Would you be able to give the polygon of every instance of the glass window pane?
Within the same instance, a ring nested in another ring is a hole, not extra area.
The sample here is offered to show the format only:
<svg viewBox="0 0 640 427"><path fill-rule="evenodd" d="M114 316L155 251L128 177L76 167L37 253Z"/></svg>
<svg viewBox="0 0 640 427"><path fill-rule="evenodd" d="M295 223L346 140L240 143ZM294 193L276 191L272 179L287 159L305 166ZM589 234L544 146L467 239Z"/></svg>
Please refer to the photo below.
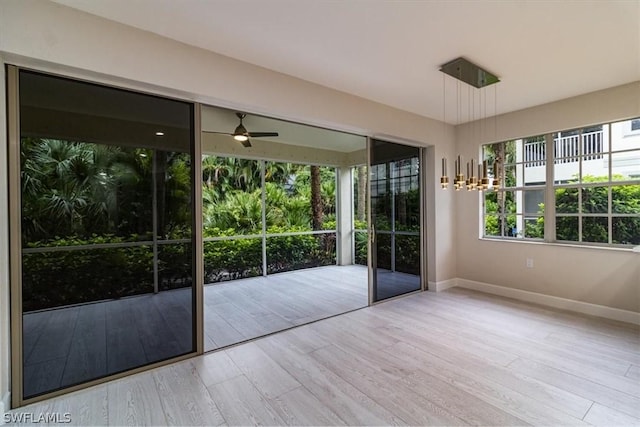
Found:
<svg viewBox="0 0 640 427"><path fill-rule="evenodd" d="M522 192L523 196L523 200L524 206L522 212L529 214L536 214L544 212L544 190L526 190Z"/></svg>
<svg viewBox="0 0 640 427"><path fill-rule="evenodd" d="M640 217L612 217L612 242L615 244L619 244L640 245Z"/></svg>
<svg viewBox="0 0 640 427"><path fill-rule="evenodd" d="M104 236L104 243L140 241L151 240L153 231L152 220L152 164L154 160L154 150L44 138L22 138L21 143L22 183L22 240L25 247L36 246L44 242L53 243L57 246L74 244L73 239L87 240L95 236Z"/></svg>
<svg viewBox="0 0 640 427"><path fill-rule="evenodd" d="M391 233L376 233L375 239L376 251L376 258L375 262L378 268L386 270L391 270L392 266L391 255Z"/></svg>
<svg viewBox="0 0 640 427"><path fill-rule="evenodd" d="M525 230L524 237L529 238L533 238L544 239L544 217L541 216L537 217L525 217Z"/></svg>
<svg viewBox="0 0 640 427"><path fill-rule="evenodd" d="M390 215L392 203L391 192L389 192L371 196L372 214L376 230L379 231L385 230L387 231L391 230L391 215Z"/></svg>
<svg viewBox="0 0 640 427"><path fill-rule="evenodd" d="M395 231L420 231L420 195L418 189L412 189L405 192L396 193L394 206L395 208Z"/></svg>
<svg viewBox="0 0 640 427"><path fill-rule="evenodd" d="M518 208L522 209L523 207L521 203L522 201L522 191L502 191L504 192L499 192L498 197L499 213L514 213L518 212Z"/></svg>
<svg viewBox="0 0 640 427"><path fill-rule="evenodd" d="M159 245L158 254L158 277L160 290L167 290L181 288L191 286L193 279L193 273L191 260L192 258L192 245L190 241L186 243L166 243Z"/></svg>
<svg viewBox="0 0 640 427"><path fill-rule="evenodd" d="M567 183L575 183L580 181L580 168L579 158L566 158L556 160L554 164L554 183L558 184Z"/></svg>
<svg viewBox="0 0 640 427"><path fill-rule="evenodd" d="M640 214L640 184L635 185L617 186L611 187L612 195L612 209L613 213Z"/></svg>
<svg viewBox="0 0 640 427"><path fill-rule="evenodd" d="M498 215L486 215L484 218L484 223L485 227L484 236L490 236L494 237L502 235L501 230L501 226Z"/></svg>
<svg viewBox="0 0 640 427"><path fill-rule="evenodd" d="M515 186L520 187L524 186L525 184L524 169L524 164L520 163L519 162L516 166L515 170L516 174L516 179Z"/></svg>
<svg viewBox="0 0 640 427"><path fill-rule="evenodd" d="M395 241L396 247L395 251L396 271L398 272L420 276L420 236L404 235L395 235ZM414 285L413 289L419 289L419 280L410 282Z"/></svg>
<svg viewBox="0 0 640 427"><path fill-rule="evenodd" d="M579 221L578 217L574 217L556 216L556 239L562 241L572 241L576 242L579 241L579 231L578 229Z"/></svg>
<svg viewBox="0 0 640 427"><path fill-rule="evenodd" d="M157 176L155 180L157 188L156 193L156 201L158 213L157 218L157 234L160 239L191 239L192 207L191 180L191 155L186 153L176 153L156 150L153 159Z"/></svg>
<svg viewBox="0 0 640 427"><path fill-rule="evenodd" d="M587 187L582 189L582 213L608 213L608 187Z"/></svg>
<svg viewBox="0 0 640 427"><path fill-rule="evenodd" d="M556 206L556 213L578 213L579 209L579 204L578 202L579 198L578 194L579 188L558 188L555 190Z"/></svg>
<svg viewBox="0 0 640 427"><path fill-rule="evenodd" d="M636 118L611 124L611 147L612 151L616 151L634 149L640 149L640 131L638 128L640 121L640 119Z"/></svg>
<svg viewBox="0 0 640 427"><path fill-rule="evenodd" d="M485 213L490 214L498 214L498 192L494 191L486 191L482 194L484 195L484 199Z"/></svg>
<svg viewBox="0 0 640 427"><path fill-rule="evenodd" d="M526 186L531 185L543 185L546 181L546 167L544 163L536 162L538 163L528 163L524 164L524 179L522 185Z"/></svg>
<svg viewBox="0 0 640 427"><path fill-rule="evenodd" d="M636 151L613 153L611 156L612 181L628 180L640 180L640 150Z"/></svg>
<svg viewBox="0 0 640 427"><path fill-rule="evenodd" d="M545 140L544 136L537 136L539 137L528 138L524 139L523 143L524 155L523 161L524 161L528 168L535 167L544 167L546 162L546 151Z"/></svg>
<svg viewBox="0 0 640 427"><path fill-rule="evenodd" d="M367 165L363 165L353 168L352 169L352 173L354 185L353 210L354 216L354 228L359 229L366 229L367 215L367 211L368 207L367 202L367 193L369 185L368 180Z"/></svg>
<svg viewBox="0 0 640 427"><path fill-rule="evenodd" d="M503 169L504 173L504 187L508 188L517 186L517 165L513 164L506 164Z"/></svg>
<svg viewBox="0 0 640 427"><path fill-rule="evenodd" d="M522 215L511 214L506 216L506 222L505 235L509 237L522 238L524 234L524 219Z"/></svg>
<svg viewBox="0 0 640 427"><path fill-rule="evenodd" d="M191 203L193 184L191 164L193 132L193 108L192 104L22 70L19 76L23 246L22 262L23 362L23 399L32 397L194 351L192 272L193 267L192 236L193 213ZM179 243L154 246L154 240L176 239Z"/></svg>
<svg viewBox="0 0 640 427"><path fill-rule="evenodd" d="M62 307L70 305L117 298L153 292L153 251L151 245L98 249L67 250L51 252L23 253L23 306L25 312ZM96 286L85 286L88 282Z"/></svg>
<svg viewBox="0 0 640 427"><path fill-rule="evenodd" d="M604 158L603 157L603 153L607 150L604 146L604 135L602 126L596 126L583 129L581 137L581 146L580 146L582 158L584 162L588 162Z"/></svg>
<svg viewBox="0 0 640 427"><path fill-rule="evenodd" d="M563 159L574 158L580 155L580 140L577 129L573 131L567 131L554 135L554 157L557 159ZM565 163L565 160L560 162Z"/></svg>
<svg viewBox="0 0 640 427"><path fill-rule="evenodd" d="M610 154L606 153L601 155L590 158L586 157L582 158L582 182L605 182L609 180L609 162Z"/></svg>
<svg viewBox="0 0 640 427"><path fill-rule="evenodd" d="M503 155L503 163L515 163L517 157L516 152L518 144L515 140L511 140L504 143L504 153L499 153Z"/></svg>
<svg viewBox="0 0 640 427"><path fill-rule="evenodd" d="M603 243L608 243L608 217L582 217L582 241L586 242Z"/></svg>

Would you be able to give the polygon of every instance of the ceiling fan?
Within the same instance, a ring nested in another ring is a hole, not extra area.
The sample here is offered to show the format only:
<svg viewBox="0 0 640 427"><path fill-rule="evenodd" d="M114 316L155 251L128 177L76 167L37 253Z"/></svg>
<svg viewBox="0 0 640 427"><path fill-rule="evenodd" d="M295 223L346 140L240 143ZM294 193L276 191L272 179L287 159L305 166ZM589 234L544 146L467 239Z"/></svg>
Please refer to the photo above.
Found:
<svg viewBox="0 0 640 427"><path fill-rule="evenodd" d="M202 132L209 133L229 135L232 136L235 140L240 142L243 146L248 148L252 146L249 138L270 137L276 137L280 135L276 132L248 132L243 124L243 120L246 116L246 114L237 112L236 115L240 121L239 125L236 127L233 133L224 132L206 131Z"/></svg>

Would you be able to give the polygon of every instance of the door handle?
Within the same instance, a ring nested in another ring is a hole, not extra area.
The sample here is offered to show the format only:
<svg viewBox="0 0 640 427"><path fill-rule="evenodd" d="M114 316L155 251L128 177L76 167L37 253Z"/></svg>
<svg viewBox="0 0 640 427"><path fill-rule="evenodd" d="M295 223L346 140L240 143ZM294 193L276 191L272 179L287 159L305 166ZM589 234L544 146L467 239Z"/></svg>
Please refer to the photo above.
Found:
<svg viewBox="0 0 640 427"><path fill-rule="evenodd" d="M376 243L375 242L375 225L373 224L371 224L371 237L370 239L372 244Z"/></svg>

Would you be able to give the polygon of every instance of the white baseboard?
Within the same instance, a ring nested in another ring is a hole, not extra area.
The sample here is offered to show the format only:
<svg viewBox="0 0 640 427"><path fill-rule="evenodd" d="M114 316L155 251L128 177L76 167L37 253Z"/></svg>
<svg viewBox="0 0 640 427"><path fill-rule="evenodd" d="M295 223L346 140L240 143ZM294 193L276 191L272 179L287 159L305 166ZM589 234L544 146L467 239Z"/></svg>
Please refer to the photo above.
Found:
<svg viewBox="0 0 640 427"><path fill-rule="evenodd" d="M0 425L2 425L5 423L4 414L9 411L10 407L10 392L6 392L0 401Z"/></svg>
<svg viewBox="0 0 640 427"><path fill-rule="evenodd" d="M457 280L458 279L454 278L453 279L449 279L441 281L435 282L429 281L428 284L428 290L431 291L439 292L449 288L457 286Z"/></svg>
<svg viewBox="0 0 640 427"><path fill-rule="evenodd" d="M458 278L456 281L459 287L470 289L501 296L507 297L557 308L610 319L635 324L640 325L640 313L594 304L553 296L523 290L494 285L481 282Z"/></svg>

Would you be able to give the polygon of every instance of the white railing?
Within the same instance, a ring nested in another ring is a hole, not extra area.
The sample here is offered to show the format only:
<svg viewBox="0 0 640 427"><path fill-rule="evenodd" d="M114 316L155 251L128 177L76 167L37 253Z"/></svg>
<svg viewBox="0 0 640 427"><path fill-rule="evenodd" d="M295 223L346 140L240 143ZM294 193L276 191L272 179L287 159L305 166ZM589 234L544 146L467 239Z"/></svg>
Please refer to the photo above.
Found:
<svg viewBox="0 0 640 427"><path fill-rule="evenodd" d="M555 163L570 163L578 161L578 156L583 156L583 160L590 160L601 159L603 156L603 130L589 132L576 135L571 135L554 139L554 151ZM544 141L524 142L524 161L526 167L546 166L546 147Z"/></svg>
<svg viewBox="0 0 640 427"><path fill-rule="evenodd" d="M543 141L533 141L524 143L524 159L526 167L531 167L544 166L546 163L546 147L544 139Z"/></svg>
<svg viewBox="0 0 640 427"><path fill-rule="evenodd" d="M603 158L603 153L604 149L603 142L603 131L601 130L599 131L591 132L582 134L582 142L583 148L582 155L584 156L584 160L592 160L599 159Z"/></svg>

